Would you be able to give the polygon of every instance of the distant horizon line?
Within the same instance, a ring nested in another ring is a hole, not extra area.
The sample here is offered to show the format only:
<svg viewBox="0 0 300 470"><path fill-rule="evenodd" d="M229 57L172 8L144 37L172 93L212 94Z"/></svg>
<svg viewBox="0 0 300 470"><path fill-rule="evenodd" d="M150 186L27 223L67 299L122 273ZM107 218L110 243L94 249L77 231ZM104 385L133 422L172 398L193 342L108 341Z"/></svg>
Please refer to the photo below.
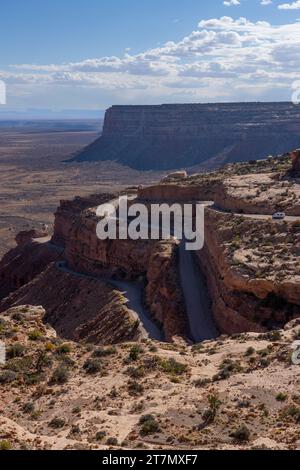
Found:
<svg viewBox="0 0 300 470"><path fill-rule="evenodd" d="M84 119L95 120L104 118L106 111L112 108L121 107L153 107L176 106L222 105L243 104L248 105L263 104L267 105L276 104L298 106L291 101L252 101L243 101L199 102L169 102L157 104L113 104L104 109L99 109L99 110L83 108L79 109L67 109L53 110L45 108L30 108L21 110L0 108L0 121L24 121L28 120L32 121L39 120L47 121L56 120L82 120ZM80 116L80 113L87 115Z"/></svg>

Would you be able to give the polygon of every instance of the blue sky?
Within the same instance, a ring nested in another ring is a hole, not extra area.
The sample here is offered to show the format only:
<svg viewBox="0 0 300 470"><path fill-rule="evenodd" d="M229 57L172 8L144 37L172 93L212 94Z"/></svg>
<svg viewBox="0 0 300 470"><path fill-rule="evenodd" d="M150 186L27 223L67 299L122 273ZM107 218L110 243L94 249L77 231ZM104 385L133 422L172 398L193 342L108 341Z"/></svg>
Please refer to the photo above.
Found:
<svg viewBox="0 0 300 470"><path fill-rule="evenodd" d="M30 107L60 109L103 109L111 104L177 102L257 100L288 100L300 77L300 1L268 0L201 0L1 0L0 12L1 20L0 38L1 44L0 77L7 85L8 100L7 107L23 109Z"/></svg>

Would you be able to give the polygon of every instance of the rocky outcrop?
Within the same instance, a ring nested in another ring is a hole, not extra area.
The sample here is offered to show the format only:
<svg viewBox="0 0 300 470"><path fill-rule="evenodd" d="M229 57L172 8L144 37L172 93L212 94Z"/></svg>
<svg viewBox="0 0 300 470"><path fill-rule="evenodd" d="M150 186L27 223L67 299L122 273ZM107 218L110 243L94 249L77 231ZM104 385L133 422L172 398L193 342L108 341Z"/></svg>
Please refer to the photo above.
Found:
<svg viewBox="0 0 300 470"><path fill-rule="evenodd" d="M99 219L96 215L97 206L112 200L117 196L104 194L83 198L76 198L72 201L62 201L56 212L53 237L49 242L42 243L28 238L27 243L22 235L22 244L6 256L2 262L3 269L2 298L2 310L16 304L37 302L45 307L47 313L46 318L57 330L63 336L74 338L91 338L98 341L115 341L123 339L134 339L130 322L123 320L116 306L109 302L109 290L104 286L111 279L134 281L141 278L146 282L145 301L149 312L158 325L162 327L165 338L170 342L174 336L185 336L188 331L183 299L177 276L178 267L176 261L177 244L173 241L129 240L101 240L97 237L96 230ZM102 289L106 293L102 298L107 300L107 308L96 301ZM64 273L58 269L58 260L67 267ZM95 290L95 284L99 285L93 277L103 279L102 284ZM51 268L46 269L52 261L57 261ZM120 309L124 310L121 299ZM86 277L76 277L76 273ZM17 289L17 293L7 296ZM111 319L107 318L111 309ZM118 317L113 315L117 309Z"/></svg>
<svg viewBox="0 0 300 470"><path fill-rule="evenodd" d="M89 207L88 211L77 211L78 205L78 198L74 202L76 210L72 211L72 203L62 203L56 214L56 220L53 241L64 239L64 258L71 269L81 272L100 276L113 277L120 279L134 280L141 277L147 280L146 299L147 306L153 317L162 327L167 340L172 340L172 337L178 335L185 336L187 329L186 319L182 294L177 277L178 267L176 261L177 244L172 241L165 242L146 240L101 240L97 238L96 227L99 220L95 215L95 208Z"/></svg>
<svg viewBox="0 0 300 470"><path fill-rule="evenodd" d="M293 174L298 175L300 175L300 149L298 149L296 150L290 154L292 159L292 170Z"/></svg>
<svg viewBox="0 0 300 470"><path fill-rule="evenodd" d="M10 293L31 281L36 276L42 272L51 262L58 260L61 256L61 250L54 246L48 243L41 244L33 239L30 233L22 232L21 236L17 236L18 246L7 253L0 262L0 299L4 298Z"/></svg>
<svg viewBox="0 0 300 470"><path fill-rule="evenodd" d="M175 336L188 337L188 328L184 300L180 285L178 269L178 244L174 241L162 241L156 245L151 255L147 272L146 302L155 319L163 326L167 341L171 341Z"/></svg>
<svg viewBox="0 0 300 470"><path fill-rule="evenodd" d="M100 281L76 277L69 273L58 270L54 263L52 264L36 277L32 282L19 289L0 303L0 311L23 305L42 305L45 310L44 322L50 324L61 337L77 341L83 340L95 344L112 344L127 341L136 340L142 337L142 333L132 313L126 306L126 299L112 287Z"/></svg>
<svg viewBox="0 0 300 470"><path fill-rule="evenodd" d="M274 326L283 325L292 319L300 316L300 285L296 274L292 277L280 280L276 280L266 275L258 278L257 273L243 270L239 264L228 256L228 248L235 234L233 228L226 228L229 218L232 222L232 215L222 215L209 209L206 211L205 236L205 244L204 249L198 252L199 263L206 276L211 299L214 317L220 331L231 334L246 331L254 331L259 332ZM243 223L253 226L249 219ZM280 268L273 267L273 274ZM261 227L261 231L265 231L265 227ZM246 232L246 226L242 229ZM239 220L236 225L240 226Z"/></svg>
<svg viewBox="0 0 300 470"><path fill-rule="evenodd" d="M230 103L226 104L189 104L150 106L112 106L106 113L102 136L72 159L76 161L103 161L112 160L139 170L159 170L180 169L202 164L208 167L215 167L228 162L245 161L283 153L289 149L299 147L300 113L298 107L288 103Z"/></svg>
<svg viewBox="0 0 300 470"><path fill-rule="evenodd" d="M48 233L44 231L39 231L34 229L32 230L19 232L16 236L16 242L18 246L23 246L35 240L37 240L48 237L49 235Z"/></svg>
<svg viewBox="0 0 300 470"><path fill-rule="evenodd" d="M138 193L138 199L142 201L181 202L206 201L213 200L215 196L214 184L189 185L183 185L171 184L167 184L161 184L152 186L144 187L139 188Z"/></svg>
<svg viewBox="0 0 300 470"><path fill-rule="evenodd" d="M293 184L286 175L282 178L278 175L265 173L261 175L251 175L234 176L229 178L225 178L216 185L213 197L216 207L228 212L261 215L271 215L278 211L284 212L289 216L300 216L300 189L299 185Z"/></svg>

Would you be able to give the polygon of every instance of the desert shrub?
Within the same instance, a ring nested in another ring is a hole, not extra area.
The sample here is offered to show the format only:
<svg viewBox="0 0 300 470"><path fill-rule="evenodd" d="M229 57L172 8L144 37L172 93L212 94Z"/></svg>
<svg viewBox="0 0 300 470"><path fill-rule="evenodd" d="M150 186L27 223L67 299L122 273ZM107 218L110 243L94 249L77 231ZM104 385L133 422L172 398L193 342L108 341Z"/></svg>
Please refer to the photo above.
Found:
<svg viewBox="0 0 300 470"><path fill-rule="evenodd" d="M263 350L258 351L259 356L263 357L267 357L270 353L271 352L267 349L263 349Z"/></svg>
<svg viewBox="0 0 300 470"><path fill-rule="evenodd" d="M110 446L118 446L118 440L115 438L111 438L113 437L109 438L108 437L106 444Z"/></svg>
<svg viewBox="0 0 300 470"><path fill-rule="evenodd" d="M159 366L160 360L158 356L146 356L143 360L143 365L146 370L150 370L151 371L155 370Z"/></svg>
<svg viewBox="0 0 300 470"><path fill-rule="evenodd" d="M187 366L177 361L173 358L169 358L171 359L161 361L160 365L163 371L169 374L174 375L180 375L184 374L187 370Z"/></svg>
<svg viewBox="0 0 300 470"><path fill-rule="evenodd" d="M268 359L264 358L263 357L260 361L260 366L264 368L268 367L270 365L270 361Z"/></svg>
<svg viewBox="0 0 300 470"><path fill-rule="evenodd" d="M30 371L32 367L33 363L32 357L16 357L18 358L9 359L6 364L6 369L12 370L15 372L25 373Z"/></svg>
<svg viewBox="0 0 300 470"><path fill-rule="evenodd" d="M68 381L69 377L69 373L67 368L65 367L66 366L60 365L54 372L50 380L50 384L55 385L60 385L64 384Z"/></svg>
<svg viewBox="0 0 300 470"><path fill-rule="evenodd" d="M42 339L43 335L44 334L40 331L36 329L31 331L30 331L28 335L29 340L33 341L37 341L41 339Z"/></svg>
<svg viewBox="0 0 300 470"><path fill-rule="evenodd" d="M18 343L16 343L12 345L7 349L7 358L10 359L23 356L26 348L22 345Z"/></svg>
<svg viewBox="0 0 300 470"><path fill-rule="evenodd" d="M142 347L139 345L137 344L132 346L129 352L129 356L128 356L131 361L137 361L142 353L144 352Z"/></svg>
<svg viewBox="0 0 300 470"><path fill-rule="evenodd" d="M281 392L276 396L276 400L282 402L286 401L288 397L287 394Z"/></svg>
<svg viewBox="0 0 300 470"><path fill-rule="evenodd" d="M39 371L43 371L41 370L45 367L51 367L53 363L53 362L52 358L48 355L47 355L46 351L39 351L39 352L36 364L36 370Z"/></svg>
<svg viewBox="0 0 300 470"><path fill-rule="evenodd" d="M273 342L280 341L281 337L281 332L277 330L273 330L275 331L271 331L265 334L267 340L268 339L270 341L275 341Z"/></svg>
<svg viewBox="0 0 300 470"><path fill-rule="evenodd" d="M72 425L71 430L71 434L80 434L81 431L79 425Z"/></svg>
<svg viewBox="0 0 300 470"><path fill-rule="evenodd" d="M72 349L70 344L66 343L62 343L64 344L59 345L56 349L57 354L62 355L68 354L70 353Z"/></svg>
<svg viewBox="0 0 300 470"><path fill-rule="evenodd" d="M153 415L149 414L141 417L139 421L139 425L141 426L140 433L141 435L145 436L153 434L160 432L160 428L158 423Z"/></svg>
<svg viewBox="0 0 300 470"><path fill-rule="evenodd" d="M15 321L18 322L22 322L24 318L22 314L18 312L17 312L13 314L11 318Z"/></svg>
<svg viewBox="0 0 300 470"><path fill-rule="evenodd" d="M129 381L128 384L128 390L129 394L133 396L140 395L144 392L144 388L142 385L135 381Z"/></svg>
<svg viewBox="0 0 300 470"><path fill-rule="evenodd" d="M139 367L128 367L126 371L127 374L131 377L135 379L137 379L141 378L145 376L145 372L143 367L141 366Z"/></svg>
<svg viewBox="0 0 300 470"><path fill-rule="evenodd" d="M209 378L206 378L202 379L198 379L195 381L194 382L194 386L197 388L201 388L205 386L210 383L211 383L211 380Z"/></svg>
<svg viewBox="0 0 300 470"><path fill-rule="evenodd" d="M35 385L39 383L44 380L45 377L44 374L40 373L28 373L24 374L24 381L26 385Z"/></svg>
<svg viewBox="0 0 300 470"><path fill-rule="evenodd" d="M24 404L22 409L24 413L29 414L33 412L34 412L35 408L35 407L34 403L30 402L28 402Z"/></svg>
<svg viewBox="0 0 300 470"><path fill-rule="evenodd" d="M0 375L0 384L5 384L14 382L17 378L17 374L15 371L9 370L4 370Z"/></svg>
<svg viewBox="0 0 300 470"><path fill-rule="evenodd" d="M96 433L95 439L98 441L102 441L106 436L106 432L104 431L100 431Z"/></svg>
<svg viewBox="0 0 300 470"><path fill-rule="evenodd" d="M45 345L45 351L48 352L52 352L56 349L54 344L50 342L47 342Z"/></svg>
<svg viewBox="0 0 300 470"><path fill-rule="evenodd" d="M95 358L90 358L86 360L83 367L88 374L95 374L101 372L102 368L102 364L101 361Z"/></svg>
<svg viewBox="0 0 300 470"><path fill-rule="evenodd" d="M249 347L246 351L245 355L247 356L251 356L255 353L255 349L253 347Z"/></svg>
<svg viewBox="0 0 300 470"><path fill-rule="evenodd" d="M49 426L50 427L54 429L56 429L63 428L65 425L66 424L64 419L62 418L55 417L50 421Z"/></svg>
<svg viewBox="0 0 300 470"><path fill-rule="evenodd" d="M8 451L12 449L12 445L9 441L5 440L1 440L0 443L0 450L3 451Z"/></svg>
<svg viewBox="0 0 300 470"><path fill-rule="evenodd" d="M243 424L233 432L230 435L230 436L238 441L243 442L249 441L250 437L250 431L246 425L244 424Z"/></svg>
<svg viewBox="0 0 300 470"><path fill-rule="evenodd" d="M116 354L117 352L116 348L114 347L108 347L106 348L98 348L93 352L92 356L97 358L102 357L110 356Z"/></svg>
<svg viewBox="0 0 300 470"><path fill-rule="evenodd" d="M286 418L290 417L294 418L300 415L300 408L294 405L292 405L287 407L282 411L281 416L282 418Z"/></svg>

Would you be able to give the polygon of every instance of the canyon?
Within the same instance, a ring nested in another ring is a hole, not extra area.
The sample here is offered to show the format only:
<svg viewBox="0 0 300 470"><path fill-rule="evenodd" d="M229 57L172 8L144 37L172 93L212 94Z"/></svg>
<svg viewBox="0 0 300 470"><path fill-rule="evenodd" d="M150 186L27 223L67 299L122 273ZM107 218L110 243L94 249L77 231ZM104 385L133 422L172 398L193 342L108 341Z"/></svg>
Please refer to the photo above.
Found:
<svg viewBox="0 0 300 470"><path fill-rule="evenodd" d="M299 250L299 223L300 215L298 178L289 177L293 153L282 156L249 164L234 164L212 173L178 177L174 175L156 185L135 188L119 193L104 193L62 201L55 214L54 232L51 237L39 232L20 233L17 238L18 246L6 255L0 263L0 276L2 280L2 297L0 308L3 311L15 306L37 302L46 308L46 320L58 329L59 333L71 339L77 338L80 330L81 338L90 338L91 325L100 332L94 336L94 341L106 344L145 334L143 323L130 315L124 304L137 301L123 296L122 283L140 283L142 305L139 310L156 324L166 341L171 342L181 337L185 342L211 338L203 322L203 336L193 324L195 315L189 288L194 282L203 292L199 305L207 303L203 319L212 317L216 334L235 334L247 331L262 332L283 326L300 315ZM166 240L99 239L95 233L99 218L96 214L98 206L117 199L122 194L130 194L134 201L149 204L156 202L198 203L208 201L205 210L205 246L185 263L180 241L173 238ZM96 306L94 289L87 286L96 284L105 285L113 298L110 304L113 322L105 320L109 310L105 306L105 298ZM286 221L280 222L272 221L271 213L279 208L287 213ZM70 311L64 314L64 303L59 307L60 292L64 292ZM78 318L73 327L69 325L68 315ZM196 266L189 273L186 269L187 264ZM82 304L88 312L81 317ZM119 328L111 327L115 321Z"/></svg>
<svg viewBox="0 0 300 470"><path fill-rule="evenodd" d="M113 106L106 111L102 136L72 157L71 162L113 161L138 170L165 170L195 167L206 169L215 168L230 162L240 162L266 158L269 155L280 155L289 148L300 148L300 116L299 107L289 103L225 103L221 104L183 104L148 106Z"/></svg>
<svg viewBox="0 0 300 470"><path fill-rule="evenodd" d="M300 225L298 153L294 152L260 161L227 165L216 171L190 175L174 173L155 183L61 200L55 214L53 234L44 229L22 231L16 237L16 245L0 260L0 340L6 345L7 361L0 369L0 447L37 450L180 449L269 449L300 449L299 431L300 405L298 364L293 359L292 345L300 338ZM172 237L166 240L97 239L97 206L118 200L119 195L128 195L131 202L140 202L148 206L153 203L205 204L205 241L203 249L193 253L185 250L183 242ZM272 211L280 209L287 213L285 220L272 220Z"/></svg>

